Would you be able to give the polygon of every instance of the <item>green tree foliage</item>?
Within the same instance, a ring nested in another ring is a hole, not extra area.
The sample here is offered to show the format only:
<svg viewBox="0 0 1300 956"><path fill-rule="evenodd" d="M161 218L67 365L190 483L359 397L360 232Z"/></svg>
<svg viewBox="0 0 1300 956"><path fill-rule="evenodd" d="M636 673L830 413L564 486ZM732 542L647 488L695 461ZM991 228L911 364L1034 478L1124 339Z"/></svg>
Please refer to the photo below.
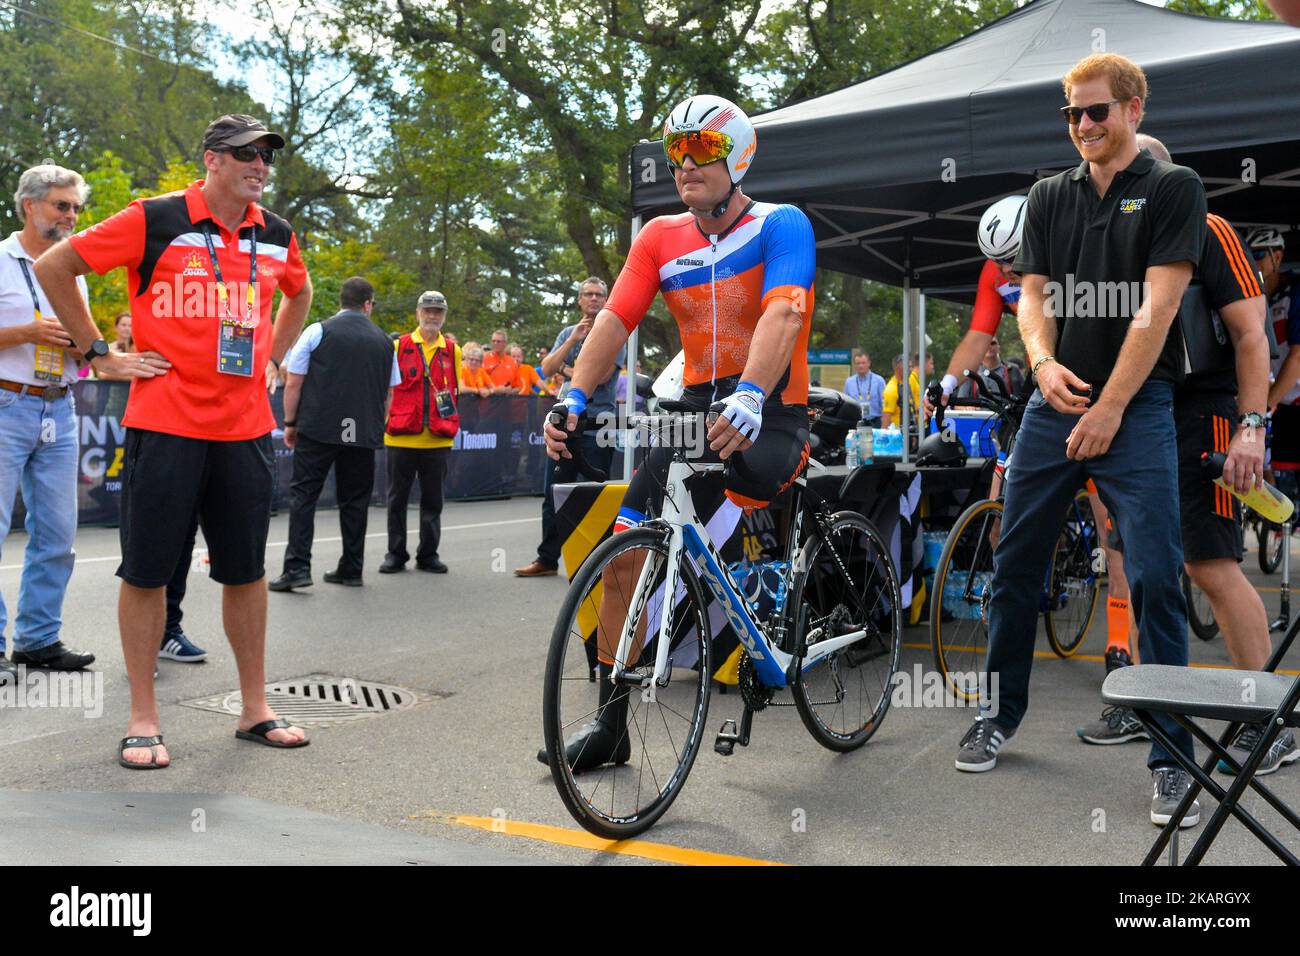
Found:
<svg viewBox="0 0 1300 956"><path fill-rule="evenodd" d="M1170 0L1166 9L1202 16L1242 20L1273 20L1277 19L1264 0Z"/></svg>

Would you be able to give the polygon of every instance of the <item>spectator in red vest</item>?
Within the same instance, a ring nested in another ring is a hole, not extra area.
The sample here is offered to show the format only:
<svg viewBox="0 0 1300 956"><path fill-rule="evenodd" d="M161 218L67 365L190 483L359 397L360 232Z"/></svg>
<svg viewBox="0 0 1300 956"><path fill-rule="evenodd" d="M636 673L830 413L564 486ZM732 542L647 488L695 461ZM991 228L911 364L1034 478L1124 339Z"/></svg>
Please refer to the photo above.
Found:
<svg viewBox="0 0 1300 956"><path fill-rule="evenodd" d="M378 571L388 574L404 571L410 558L407 548L407 507L412 483L418 474L421 488L419 538L415 559L417 569L441 574L449 570L438 556L443 489L453 438L458 428L459 384L462 357L461 348L441 333L447 314L447 299L438 291L426 291L417 299L417 328L395 342L402 383L395 390L385 436L388 489L388 551Z"/></svg>

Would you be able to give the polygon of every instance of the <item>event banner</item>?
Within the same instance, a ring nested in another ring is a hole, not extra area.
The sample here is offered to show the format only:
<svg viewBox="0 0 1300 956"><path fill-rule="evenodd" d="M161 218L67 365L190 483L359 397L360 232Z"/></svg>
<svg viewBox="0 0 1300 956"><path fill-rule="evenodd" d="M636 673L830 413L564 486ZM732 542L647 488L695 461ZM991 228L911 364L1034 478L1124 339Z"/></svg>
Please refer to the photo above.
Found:
<svg viewBox="0 0 1300 956"><path fill-rule="evenodd" d="M555 400L542 396L481 396L471 394L460 397L461 430L454 439L444 491L446 498L463 499L543 494L546 458L542 434L543 418ZM79 525L117 525L124 468L125 429L122 424L130 383L87 380L73 386L80 441L78 481ZM276 485L273 509L287 512L294 452L284 446L282 395L279 391L270 400L277 424L273 434L276 463ZM386 493L384 451L376 455L376 478L373 504L384 504ZM336 502L332 473L321 495L319 507L333 507ZM20 493L10 528L23 529L24 510ZM419 500L418 481L410 499L413 505Z"/></svg>

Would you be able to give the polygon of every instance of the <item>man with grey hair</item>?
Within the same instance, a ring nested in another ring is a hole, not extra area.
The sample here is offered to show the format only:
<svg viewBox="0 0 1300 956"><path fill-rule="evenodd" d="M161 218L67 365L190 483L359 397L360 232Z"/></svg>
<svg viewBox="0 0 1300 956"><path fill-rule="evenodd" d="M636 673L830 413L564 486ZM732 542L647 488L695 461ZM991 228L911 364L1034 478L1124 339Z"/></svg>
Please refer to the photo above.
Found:
<svg viewBox="0 0 1300 956"><path fill-rule="evenodd" d="M591 276L579 285L578 304L581 317L579 322L560 331L551 350L543 360L541 368L544 378L560 373L565 382L561 389L561 396L566 392L581 348L608 296L608 288L604 280ZM561 546L551 493L553 485L579 480L579 472L572 458L549 462L543 500L543 536L535 561L514 571L517 577L553 576L557 573ZM591 396L586 410L591 418L598 418L601 414L616 415L616 391L619 369L626 365L626 347L620 351L616 362ZM609 471L615 443L610 435L603 438L594 428L581 435L582 450L587 461L595 468Z"/></svg>
<svg viewBox="0 0 1300 956"><path fill-rule="evenodd" d="M70 650L61 642L61 610L73 567L77 511L78 435L71 385L76 382L80 358L32 270L33 262L54 244L72 234L89 191L80 174L50 163L29 168L22 174L13 202L23 228L0 244L0 543L9 531L17 491L21 485L29 536L19 591L13 648L13 665L77 671L93 662L95 656ZM0 683L13 672L4 655L7 608L0 596ZM76 285L83 298L89 300L84 278Z"/></svg>

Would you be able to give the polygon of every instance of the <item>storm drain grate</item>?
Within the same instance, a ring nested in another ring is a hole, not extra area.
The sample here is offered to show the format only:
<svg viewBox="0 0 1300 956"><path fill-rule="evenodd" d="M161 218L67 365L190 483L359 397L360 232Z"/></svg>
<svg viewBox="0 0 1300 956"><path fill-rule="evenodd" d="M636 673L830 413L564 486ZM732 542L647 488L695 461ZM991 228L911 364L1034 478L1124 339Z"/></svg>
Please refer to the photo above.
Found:
<svg viewBox="0 0 1300 956"><path fill-rule="evenodd" d="M409 689L377 682L323 675L309 675L266 685L266 697L271 708L282 717L298 725L319 726L368 718L410 708L428 697ZM239 690L187 701L181 704L197 709L226 714L238 714L242 707L242 696Z"/></svg>

